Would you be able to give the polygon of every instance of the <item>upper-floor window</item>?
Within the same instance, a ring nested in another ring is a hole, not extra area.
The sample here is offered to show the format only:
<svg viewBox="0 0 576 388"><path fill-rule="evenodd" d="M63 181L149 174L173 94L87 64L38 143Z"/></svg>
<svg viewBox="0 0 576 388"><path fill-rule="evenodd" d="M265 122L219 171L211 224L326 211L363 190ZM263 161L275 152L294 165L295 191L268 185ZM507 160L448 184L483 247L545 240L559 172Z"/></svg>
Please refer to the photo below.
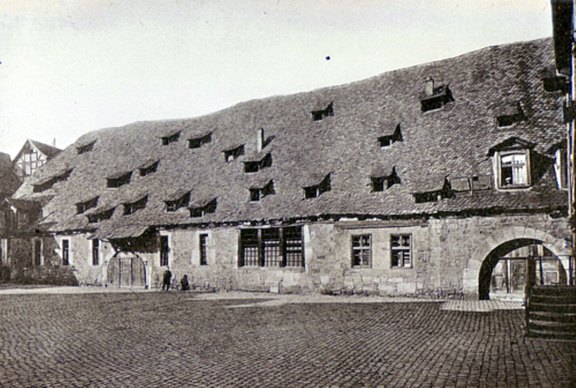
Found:
<svg viewBox="0 0 576 388"><path fill-rule="evenodd" d="M528 163L528 157L526 152L520 152L518 153L504 154L500 156L500 187L505 188L519 186L526 186L529 184Z"/></svg>
<svg viewBox="0 0 576 388"><path fill-rule="evenodd" d="M262 159L254 161L248 161L244 162L244 172L249 173L253 173L272 166L272 155L269 151Z"/></svg>
<svg viewBox="0 0 576 388"><path fill-rule="evenodd" d="M267 184L260 188L253 188L249 189L250 193L250 201L259 201L266 196L269 195L275 194L275 191L274 184L273 180L270 180Z"/></svg>
<svg viewBox="0 0 576 388"><path fill-rule="evenodd" d="M420 96L421 108L422 112L425 112L439 109L450 102L455 100L454 99L451 91L448 84L442 84L436 87L433 78L427 78L424 82L424 91Z"/></svg>
<svg viewBox="0 0 576 388"><path fill-rule="evenodd" d="M224 153L224 158L226 162L230 162L238 158L243 155L244 155L244 145L240 145L240 146L227 150L223 151Z"/></svg>
<svg viewBox="0 0 576 388"><path fill-rule="evenodd" d="M315 198L319 196L323 193L331 190L331 174L327 174L324 178L320 183L315 185L309 186L303 188L304 192L305 198Z"/></svg>
<svg viewBox="0 0 576 388"><path fill-rule="evenodd" d="M190 199L190 191L188 191L183 193L182 192L178 192L173 195L172 198L165 200L166 206L166 210L169 212L174 212L183 207L187 207L189 203Z"/></svg>
<svg viewBox="0 0 576 388"><path fill-rule="evenodd" d="M332 116L334 116L333 102L331 102L326 108L318 110L312 111L311 113L314 121L318 121L322 120L327 117Z"/></svg>
<svg viewBox="0 0 576 388"><path fill-rule="evenodd" d="M371 177L372 185L372 192L381 192L391 187L396 184L400 184L401 180L396 172L396 168L394 167L391 172L385 175L380 175Z"/></svg>
<svg viewBox="0 0 576 388"><path fill-rule="evenodd" d="M211 132L207 134L199 137L188 139L189 144L189 148L193 149L198 148L199 148L205 144L211 143L212 139L212 134Z"/></svg>
<svg viewBox="0 0 576 388"><path fill-rule="evenodd" d="M161 136L162 143L163 145L167 145L178 141L180 136L180 131L179 131L172 134L162 137Z"/></svg>
<svg viewBox="0 0 576 388"><path fill-rule="evenodd" d="M385 148L391 146L393 143L398 142L403 140L403 139L400 128L400 124L397 124L393 133L386 135L381 136L378 138L378 142L381 148Z"/></svg>
<svg viewBox="0 0 576 388"><path fill-rule="evenodd" d="M107 178L107 187L112 188L116 188L124 185L130 183L132 172L130 171L131 172L127 172L115 175L112 176Z"/></svg>

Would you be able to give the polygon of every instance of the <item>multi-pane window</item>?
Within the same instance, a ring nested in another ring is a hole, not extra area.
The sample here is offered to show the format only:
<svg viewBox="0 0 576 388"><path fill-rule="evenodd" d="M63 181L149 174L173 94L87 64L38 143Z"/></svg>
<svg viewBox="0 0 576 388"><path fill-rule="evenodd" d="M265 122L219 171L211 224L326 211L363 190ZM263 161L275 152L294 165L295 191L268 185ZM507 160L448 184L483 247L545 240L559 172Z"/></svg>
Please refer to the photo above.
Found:
<svg viewBox="0 0 576 388"><path fill-rule="evenodd" d="M240 233L240 266L281 267L304 267L303 243L301 227L285 227L283 228L242 229Z"/></svg>
<svg viewBox="0 0 576 388"><path fill-rule="evenodd" d="M70 264L70 254L69 250L70 250L69 244L69 240L65 239L63 239L62 242L62 264L66 266Z"/></svg>
<svg viewBox="0 0 576 388"><path fill-rule="evenodd" d="M401 234L397 235L391 235L391 266L401 268L408 268L412 267L412 254L411 239L411 235L407 234Z"/></svg>
<svg viewBox="0 0 576 388"><path fill-rule="evenodd" d="M528 174L526 153L521 153L508 154L501 156L501 164L500 177L501 187L523 186L528 185Z"/></svg>
<svg viewBox="0 0 576 388"><path fill-rule="evenodd" d="M199 237L199 241L200 261L200 265L206 265L208 264L207 257L207 246L208 234L200 234Z"/></svg>
<svg viewBox="0 0 576 388"><path fill-rule="evenodd" d="M169 237L167 236L160 236L160 266L169 266L169 251L170 253L169 244Z"/></svg>
<svg viewBox="0 0 576 388"><path fill-rule="evenodd" d="M34 266L41 266L42 264L42 240L40 239L36 239L34 240L33 253L33 262Z"/></svg>
<svg viewBox="0 0 576 388"><path fill-rule="evenodd" d="M364 235L356 235L352 236L352 265L355 267L370 267L371 263L372 239L370 234L366 234Z"/></svg>
<svg viewBox="0 0 576 388"><path fill-rule="evenodd" d="M99 265L100 247L100 243L99 239L93 239L92 242L92 265L96 266Z"/></svg>

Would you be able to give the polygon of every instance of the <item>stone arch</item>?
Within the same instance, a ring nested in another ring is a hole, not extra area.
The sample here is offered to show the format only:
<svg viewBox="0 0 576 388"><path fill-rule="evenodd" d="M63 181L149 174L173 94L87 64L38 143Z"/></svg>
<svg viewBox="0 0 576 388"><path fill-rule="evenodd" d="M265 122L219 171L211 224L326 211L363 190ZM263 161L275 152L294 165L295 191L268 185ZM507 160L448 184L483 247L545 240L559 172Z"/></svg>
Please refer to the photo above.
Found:
<svg viewBox="0 0 576 388"><path fill-rule="evenodd" d="M493 233L486 236L483 243L475 250L468 262L463 274L463 290L465 295L477 295L479 298L486 295L480 295L480 277L483 264L488 259L487 266L491 265L495 257L502 252L535 243L541 244L555 255L560 257L570 255L569 244L562 238L556 237L549 233L544 231L529 227L519 226L509 226L511 227L499 228ZM563 259L564 268L568 268L565 262Z"/></svg>
<svg viewBox="0 0 576 388"><path fill-rule="evenodd" d="M107 277L107 283L112 286L121 287L147 287L149 282L148 270L145 259L133 252L118 251L107 263L106 271Z"/></svg>

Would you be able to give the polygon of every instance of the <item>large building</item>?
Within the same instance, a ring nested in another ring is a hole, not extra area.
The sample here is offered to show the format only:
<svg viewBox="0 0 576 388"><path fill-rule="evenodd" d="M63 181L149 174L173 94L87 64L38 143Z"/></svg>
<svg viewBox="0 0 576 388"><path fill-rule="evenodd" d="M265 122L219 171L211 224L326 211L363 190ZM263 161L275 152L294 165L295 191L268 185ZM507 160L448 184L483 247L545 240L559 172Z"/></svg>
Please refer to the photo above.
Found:
<svg viewBox="0 0 576 388"><path fill-rule="evenodd" d="M178 279L185 273L196 287L287 292L341 292L398 295L444 295L489 298L493 271L501 259L520 249L552 255L560 275L549 279L566 279L570 251L565 138L562 103L564 80L556 76L552 39L541 40L491 47L454 58L395 71L352 84L246 102L207 116L189 119L137 123L87 133L63 151L18 190L15 199L42 202L43 208L33 265L62 267L72 272L81 284L157 287L167 265Z"/></svg>

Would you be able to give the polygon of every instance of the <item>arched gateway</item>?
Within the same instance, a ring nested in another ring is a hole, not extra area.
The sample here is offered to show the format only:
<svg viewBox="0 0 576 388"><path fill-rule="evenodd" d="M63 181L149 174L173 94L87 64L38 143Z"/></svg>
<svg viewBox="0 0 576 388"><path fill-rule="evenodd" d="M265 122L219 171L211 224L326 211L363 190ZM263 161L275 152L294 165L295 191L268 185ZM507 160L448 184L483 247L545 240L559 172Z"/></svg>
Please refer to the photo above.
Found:
<svg viewBox="0 0 576 388"><path fill-rule="evenodd" d="M499 229L493 234L487 236L484 242L474 253L468 263L463 275L463 286L465 294L470 295L478 295L478 299L489 299L492 272L500 259L516 249L533 245L541 245L561 262L564 269L568 268L566 260L570 253L567 242L562 238L555 237L548 233L543 231L528 227L513 226L508 228Z"/></svg>
<svg viewBox="0 0 576 388"><path fill-rule="evenodd" d="M107 273L108 285L119 287L146 287L146 267L142 258L136 254L131 252L118 252L109 261L107 269Z"/></svg>

